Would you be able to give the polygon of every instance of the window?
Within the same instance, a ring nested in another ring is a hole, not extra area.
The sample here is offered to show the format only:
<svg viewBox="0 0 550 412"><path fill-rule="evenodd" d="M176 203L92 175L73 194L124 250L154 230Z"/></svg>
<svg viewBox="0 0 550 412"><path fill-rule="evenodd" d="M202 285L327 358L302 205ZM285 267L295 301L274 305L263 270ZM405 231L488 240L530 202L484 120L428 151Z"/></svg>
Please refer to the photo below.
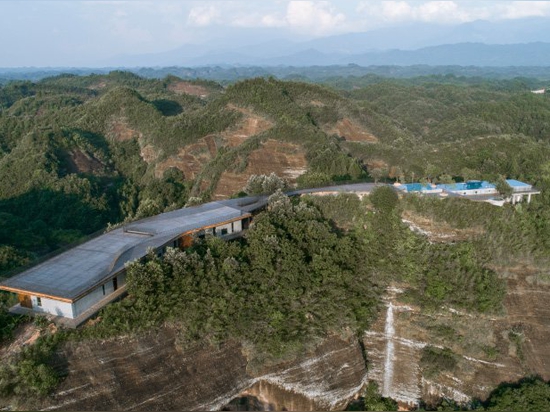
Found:
<svg viewBox="0 0 550 412"><path fill-rule="evenodd" d="M222 237L223 235L227 235L228 234L228 230L227 228L223 228L222 227L221 232Z"/></svg>
<svg viewBox="0 0 550 412"><path fill-rule="evenodd" d="M41 297L37 297L37 298L36 302L37 306L41 307L42 305Z"/></svg>
<svg viewBox="0 0 550 412"><path fill-rule="evenodd" d="M104 296L106 294L105 289L105 285L102 285L102 290Z"/></svg>

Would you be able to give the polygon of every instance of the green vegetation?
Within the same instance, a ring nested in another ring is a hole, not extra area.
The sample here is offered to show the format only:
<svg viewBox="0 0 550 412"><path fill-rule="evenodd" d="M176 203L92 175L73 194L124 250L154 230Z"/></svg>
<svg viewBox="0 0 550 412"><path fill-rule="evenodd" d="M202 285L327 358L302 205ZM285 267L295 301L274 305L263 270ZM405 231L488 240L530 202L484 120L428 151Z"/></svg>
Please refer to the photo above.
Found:
<svg viewBox="0 0 550 412"><path fill-rule="evenodd" d="M28 321L28 318L23 316L15 316L8 313L8 309L14 304L16 300L6 292L2 292L0 295L0 344L5 342L12 338L15 328L20 324Z"/></svg>
<svg viewBox="0 0 550 412"><path fill-rule="evenodd" d="M292 81L282 81L258 72L262 77L233 83L225 88L213 82L195 80L182 85L201 87L203 97L182 93L181 78L143 71L160 78L146 79L125 71L81 76L63 74L38 81L19 81L0 85L0 274L5 275L37 258L113 225L213 199L224 171L242 175L248 168L252 154L270 139L295 145L306 155L307 172L296 180L300 187L322 186L337 181L415 181L448 182L482 178L495 182L503 196L510 195L504 177L532 182L543 192L530 203L500 208L464 200L406 196L400 199L390 187L380 187L362 201L352 194L292 201L277 192L270 200L269 210L257 216L245 238L228 244L213 238L198 241L185 253L170 250L162 261L153 255L128 267L129 297L104 309L100 321L71 335L70 339L93 339L146 330L171 321L181 326L178 342L184 345L203 340L215 345L231 338L245 342L257 364L291 357L311 348L329 334L361 334L377 315L382 291L392 282L407 290L401 297L429 312L447 306L475 313L500 313L506 285L498 273L507 266L528 265L548 272L550 235L550 98L528 92L540 82L532 79L489 80L451 76L431 76L397 80L358 73L358 67L348 67L350 77L323 79L335 88ZM66 338L45 337L0 368L0 390L4 396L38 396L48 393L64 375L54 364L55 347ZM402 221L403 212L468 234L445 244L411 231ZM451 350L427 346L421 359L426 377L457 368L457 357ZM236 144L227 142L227 133L237 131L250 112L273 126ZM256 176L249 179L248 194L270 193L287 186L273 176ZM335 125L345 120L377 138L368 142L352 141L347 130L334 135ZM366 409L395 408L392 402L379 396L371 385L363 397ZM8 316L3 310L0 319L1 339L8 340L21 319ZM522 360L522 330L509 330L508 339ZM432 332L445 342L456 333L452 326L440 325ZM239 77L256 69L242 67L234 72ZM486 347L487 358L497 357L494 347ZM529 384L542 392L545 383ZM319 80L324 74L315 71L311 73ZM455 408L451 402L440 407Z"/></svg>
<svg viewBox="0 0 550 412"><path fill-rule="evenodd" d="M420 365L424 376L430 379L434 379L442 372L452 373L455 369L457 365L457 359L455 354L450 349L446 348L441 349L433 346L425 346L422 351L422 356L420 361Z"/></svg>
<svg viewBox="0 0 550 412"><path fill-rule="evenodd" d="M279 190L279 191L284 190L288 188L288 183L283 179L279 177L274 173L272 173L268 176L264 175L251 175L248 180L247 184L244 190L247 194L251 196L255 195L268 194L272 194Z"/></svg>
<svg viewBox="0 0 550 412"><path fill-rule="evenodd" d="M371 381L365 388L363 393L359 400L351 403L346 410L351 411L398 411L398 403L392 399L383 397L380 394L378 386L375 382Z"/></svg>
<svg viewBox="0 0 550 412"><path fill-rule="evenodd" d="M484 404L486 410L493 411L508 411L512 410L531 411L547 411L550 407L550 384L537 377L532 377L521 380L516 383L504 383L494 390Z"/></svg>
<svg viewBox="0 0 550 412"><path fill-rule="evenodd" d="M368 255L356 237L343 235L331 227L316 208L303 202L292 204L286 196L276 192L270 199L269 210L257 216L254 224L242 242L226 243L216 238L209 238L196 244L186 252L172 250L161 260L152 255L143 263L135 263L129 267L127 277L129 298L104 309L101 323L84 331L95 336L105 336L150 327L168 320L178 322L186 332L181 341L191 342L203 338L215 344L231 337L240 339L253 345L259 357L284 357L300 352L331 331L344 333L347 328L360 334L375 316L383 283L366 263Z"/></svg>
<svg viewBox="0 0 550 412"><path fill-rule="evenodd" d="M384 215L389 214L395 209L398 203L398 197L396 192L391 188L387 186L381 186L383 187L378 187L373 190L369 197L370 202L377 211Z"/></svg>
<svg viewBox="0 0 550 412"><path fill-rule="evenodd" d="M54 357L55 351L59 344L67 338L67 334L63 332L59 332L54 334L47 334L38 339L34 344L25 347L11 359L9 363L4 363L0 368L0 396L6 398L10 398L15 396L21 399L26 398L34 398L47 395L58 385L63 376L64 372L54 367Z"/></svg>

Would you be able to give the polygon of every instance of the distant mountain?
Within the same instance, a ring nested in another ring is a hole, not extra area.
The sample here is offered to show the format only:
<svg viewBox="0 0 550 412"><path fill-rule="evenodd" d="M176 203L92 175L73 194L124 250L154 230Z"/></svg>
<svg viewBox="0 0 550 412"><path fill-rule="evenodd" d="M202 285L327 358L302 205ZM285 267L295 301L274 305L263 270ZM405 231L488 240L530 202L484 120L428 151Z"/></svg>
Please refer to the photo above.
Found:
<svg viewBox="0 0 550 412"><path fill-rule="evenodd" d="M544 18L530 18L525 19L491 22L482 20L456 25L424 24L418 23L385 28L361 33L353 33L317 39L304 43L303 48L313 48L326 53L358 54L371 51L392 49L413 50L438 45L464 43L509 44L541 42L550 42L550 19Z"/></svg>
<svg viewBox="0 0 550 412"><path fill-rule="evenodd" d="M490 66L494 67L515 66L550 66L550 43L539 43L511 44L503 45L497 44L467 43L449 44L427 47L415 50L403 50L397 49L381 51L372 51L354 54L326 52L313 48L299 50L292 53L269 57L260 57L240 52L217 50L201 56L191 57L188 49L182 48L181 53L172 55L166 53L161 55L137 56L125 59L125 64L119 62L118 66L136 67L140 66L147 67L180 66L194 67L214 65L277 66L318 66L355 64L363 66L382 65L408 66L415 65L447 66L451 65L464 66Z"/></svg>
<svg viewBox="0 0 550 412"><path fill-rule="evenodd" d="M383 52L375 52L354 56L348 56L349 62L361 65L403 65L407 66L420 64L431 65L489 66L499 67L506 66L550 66L550 43L538 43L503 45L489 45L478 43L462 43L461 44L434 46L412 51L395 50Z"/></svg>
<svg viewBox="0 0 550 412"><path fill-rule="evenodd" d="M283 38L260 36L254 37L252 32L247 32L248 37L237 31L222 39L212 39L202 44L188 44L167 52L142 55L120 55L100 63L105 67L155 67L176 65L181 66L228 65L295 65L299 66L345 64L426 64L443 65L448 64L484 66L523 65L550 65L545 44L550 42L550 18L529 18L496 22L478 21L458 25L414 24L391 27L360 33L352 33L309 40Z"/></svg>

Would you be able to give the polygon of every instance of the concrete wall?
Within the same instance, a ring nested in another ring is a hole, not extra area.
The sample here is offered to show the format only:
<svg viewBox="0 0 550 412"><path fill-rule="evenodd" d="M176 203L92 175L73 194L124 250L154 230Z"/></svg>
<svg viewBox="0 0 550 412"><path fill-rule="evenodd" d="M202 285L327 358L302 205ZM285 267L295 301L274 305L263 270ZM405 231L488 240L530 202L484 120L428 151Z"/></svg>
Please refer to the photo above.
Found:
<svg viewBox="0 0 550 412"><path fill-rule="evenodd" d="M232 222L224 225L216 226L216 236L221 236L223 230L227 230L227 233L224 234L231 234L233 233L242 231L242 221L238 221Z"/></svg>
<svg viewBox="0 0 550 412"><path fill-rule="evenodd" d="M243 229L242 220L238 220L238 221L233 222L233 233L237 232L241 232Z"/></svg>
<svg viewBox="0 0 550 412"><path fill-rule="evenodd" d="M77 317L96 304L107 297L114 292L113 280L112 279L94 289L74 303L74 317ZM117 283L119 288L125 284L125 273L121 273L117 275Z"/></svg>
<svg viewBox="0 0 550 412"><path fill-rule="evenodd" d="M33 311L41 313L49 313L57 316L61 316L69 318L74 318L73 304L69 303L60 301L48 298L41 297L41 306L38 306L38 300L37 296L31 296L32 307Z"/></svg>
<svg viewBox="0 0 550 412"><path fill-rule="evenodd" d="M204 233L217 236L222 236L222 232L224 229L227 230L227 235L230 234L240 232L243 230L242 220L238 220L229 223L217 226L213 228L209 228L205 229Z"/></svg>
<svg viewBox="0 0 550 412"><path fill-rule="evenodd" d="M492 194L496 194L498 193L496 189L494 188L481 188L477 189L465 190L460 190L452 191L455 193L465 195L479 195Z"/></svg>

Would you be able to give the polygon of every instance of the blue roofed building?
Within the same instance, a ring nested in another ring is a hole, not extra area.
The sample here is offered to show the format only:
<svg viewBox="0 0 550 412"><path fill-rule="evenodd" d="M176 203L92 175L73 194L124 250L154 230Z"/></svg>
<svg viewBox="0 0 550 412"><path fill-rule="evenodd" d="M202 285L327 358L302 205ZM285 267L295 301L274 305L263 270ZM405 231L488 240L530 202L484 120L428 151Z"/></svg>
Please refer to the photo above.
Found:
<svg viewBox="0 0 550 412"><path fill-rule="evenodd" d="M511 197L511 202L516 203L521 201L525 198L527 198L527 202L530 203L532 195L540 194L540 191L539 191L531 185L517 180L511 179L507 179L506 181L513 191Z"/></svg>
<svg viewBox="0 0 550 412"><path fill-rule="evenodd" d="M529 203L533 195L540 194L538 190L531 185L514 179L505 180L512 189L512 193L508 198L503 199L497 189L495 184L486 181L474 180L464 182L448 184L423 184L419 183L397 184L394 186L403 193L415 193L425 195L438 195L442 197L451 196L458 197L464 197L472 200L485 201L497 205L501 205L507 202L514 204L525 200Z"/></svg>
<svg viewBox="0 0 550 412"><path fill-rule="evenodd" d="M446 184L440 184L436 186L446 192L465 196L472 195L494 195L498 194L498 192L495 185L486 181L474 180L460 183Z"/></svg>
<svg viewBox="0 0 550 412"><path fill-rule="evenodd" d="M404 192L408 193L431 194L438 194L442 192L442 189L433 184L429 183L425 184L419 183L410 183L406 184L401 184L395 185L395 188Z"/></svg>

